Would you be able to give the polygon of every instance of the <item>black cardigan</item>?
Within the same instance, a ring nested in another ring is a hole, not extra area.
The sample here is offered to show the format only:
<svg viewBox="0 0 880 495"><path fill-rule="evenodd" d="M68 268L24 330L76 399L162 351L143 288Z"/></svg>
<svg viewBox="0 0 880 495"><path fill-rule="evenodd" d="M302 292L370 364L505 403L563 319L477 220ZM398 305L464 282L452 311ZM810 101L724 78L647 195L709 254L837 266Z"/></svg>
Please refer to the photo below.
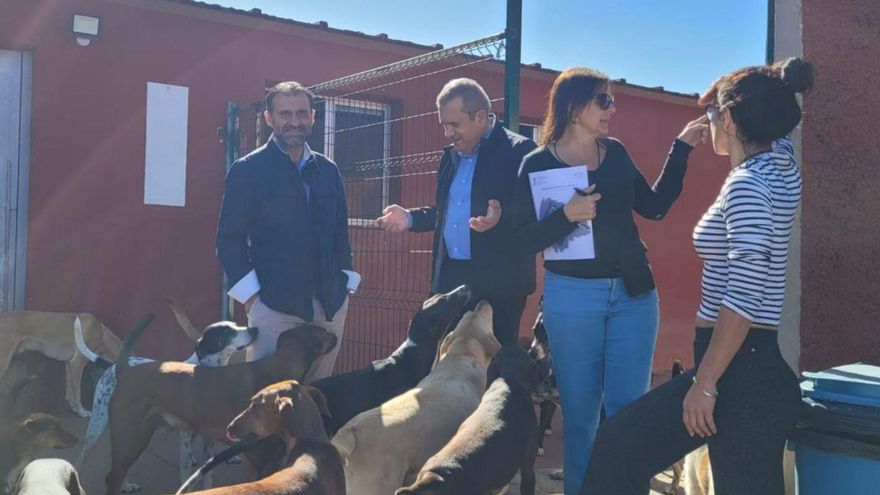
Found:
<svg viewBox="0 0 880 495"><path fill-rule="evenodd" d="M632 214L633 210L645 218L653 220L661 220L681 193L689 153L693 148L685 142L675 139L660 176L653 186L649 185L621 142L612 138L601 139L606 148L606 156L597 170L588 172L589 182L602 197L597 204L597 217L592 221L596 258L588 260L544 261L545 269L557 274L580 278L607 278L622 277L630 295L641 294L655 287L645 252L646 248L640 237ZM568 166L554 157L545 145L525 156L518 175L515 205L516 242L525 252L534 254L548 247L574 231L575 224L568 221L561 207L540 221L536 218L528 175L533 172L562 168Z"/></svg>

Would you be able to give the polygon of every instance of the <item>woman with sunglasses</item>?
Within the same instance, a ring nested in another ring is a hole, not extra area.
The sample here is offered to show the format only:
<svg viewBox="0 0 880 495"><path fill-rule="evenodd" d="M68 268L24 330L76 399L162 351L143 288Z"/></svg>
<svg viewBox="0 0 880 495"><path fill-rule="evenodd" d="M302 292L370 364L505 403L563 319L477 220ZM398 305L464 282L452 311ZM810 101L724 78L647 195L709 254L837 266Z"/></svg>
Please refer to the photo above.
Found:
<svg viewBox="0 0 880 495"><path fill-rule="evenodd" d="M532 255L571 236L580 223L592 220L595 258L545 261L543 311L560 395L564 429L565 494L578 494L590 454L603 405L605 414L611 416L648 390L659 319L658 298L646 253L633 218L633 211L650 220L661 220L681 193L688 155L698 141L705 138L707 131L704 116L688 124L673 144L660 178L650 186L620 141L609 137L609 121L616 110L610 82L605 74L586 68L570 68L559 75L552 87L542 133L542 145L524 158L518 177L515 210L518 242ZM538 220L534 208L529 175L534 172L586 166L590 188L572 196L567 204Z"/></svg>
<svg viewBox="0 0 880 495"><path fill-rule="evenodd" d="M812 86L812 67L801 59L789 59L772 65L744 68L719 78L699 101L706 106L715 153L729 156L732 168L717 198L696 226L693 237L696 250L703 261L702 298L697 315L694 348L697 367L643 396L601 426L581 494L648 494L650 478L691 451L708 442L715 494L781 495L784 491L782 463L784 445L795 424L801 397L796 376L782 359L777 343L777 329L781 317L789 239L801 192L801 175L787 136L800 121L802 111L795 97Z"/></svg>

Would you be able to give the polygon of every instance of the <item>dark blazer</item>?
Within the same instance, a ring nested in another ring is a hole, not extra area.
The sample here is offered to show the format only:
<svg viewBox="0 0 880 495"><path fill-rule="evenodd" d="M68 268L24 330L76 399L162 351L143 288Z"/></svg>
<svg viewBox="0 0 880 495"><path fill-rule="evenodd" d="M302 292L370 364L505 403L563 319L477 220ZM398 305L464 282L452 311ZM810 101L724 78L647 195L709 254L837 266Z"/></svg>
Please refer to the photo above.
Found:
<svg viewBox="0 0 880 495"><path fill-rule="evenodd" d="M311 216L302 178L294 163L271 141L235 162L227 175L216 240L217 254L232 287L254 268L261 286L260 300L274 310L298 316L308 321L313 321L312 290L329 318L345 303L347 275L340 270L352 270L352 257L348 234L346 198L336 164L314 150L306 167L317 165L317 177L309 193L317 208L316 216ZM307 271L313 269L318 276L318 287L307 287L304 282ZM309 245L309 238L318 244Z"/></svg>
<svg viewBox="0 0 880 495"><path fill-rule="evenodd" d="M497 295L527 295L535 290L534 255L524 255L521 250L514 250L512 214L517 172L523 157L537 147L533 141L505 129L498 121L489 136L481 141L473 178L471 197L471 215L475 216L486 215L488 200L495 199L501 203L502 217L498 225L483 234L470 230L471 258L475 270L474 278L482 281ZM450 186L455 175L459 157L451 146L444 148L437 178L436 206L411 209L412 221L411 232L434 231L431 292L436 292L443 263L447 256L443 233Z"/></svg>

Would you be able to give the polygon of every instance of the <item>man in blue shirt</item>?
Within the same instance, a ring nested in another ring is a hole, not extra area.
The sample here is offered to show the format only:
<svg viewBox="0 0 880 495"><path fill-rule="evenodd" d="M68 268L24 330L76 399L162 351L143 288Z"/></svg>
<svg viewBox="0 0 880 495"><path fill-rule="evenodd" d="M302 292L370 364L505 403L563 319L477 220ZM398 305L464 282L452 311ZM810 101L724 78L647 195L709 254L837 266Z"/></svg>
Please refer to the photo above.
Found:
<svg viewBox="0 0 880 495"><path fill-rule="evenodd" d="M376 223L388 232L434 232L431 293L448 291L464 283L470 284L478 298L487 299L494 308L494 333L502 343L515 343L526 298L535 288L534 257L521 255L514 249L512 227L504 213L505 205L513 206L513 193L518 169L523 157L537 146L531 140L504 129L491 112L491 103L484 89L473 79L462 78L449 81L437 96L439 119L446 137L453 143L444 150L437 176L436 206L408 209L395 204L387 207Z"/></svg>
<svg viewBox="0 0 880 495"><path fill-rule="evenodd" d="M348 294L356 289L361 277L353 271L347 224L347 207L341 178L335 163L310 149L306 141L314 124L314 94L297 82L283 82L270 89L266 96L265 122L274 130L266 144L234 163L227 175L216 240L217 254L230 282L229 296L244 304L250 325L260 328L258 339L248 351L247 360L259 359L275 351L277 338L284 330L309 322L323 327L338 336L337 348L315 360L304 381L309 382L328 376L332 373L342 336L348 303Z"/></svg>

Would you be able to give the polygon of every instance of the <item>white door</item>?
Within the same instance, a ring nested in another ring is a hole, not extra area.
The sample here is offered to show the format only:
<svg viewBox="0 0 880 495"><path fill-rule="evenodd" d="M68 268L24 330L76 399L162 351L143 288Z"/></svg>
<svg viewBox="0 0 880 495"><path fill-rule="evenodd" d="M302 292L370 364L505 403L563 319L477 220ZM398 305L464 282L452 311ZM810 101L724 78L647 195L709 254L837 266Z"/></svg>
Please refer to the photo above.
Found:
<svg viewBox="0 0 880 495"><path fill-rule="evenodd" d="M30 99L31 74L30 55L23 52L0 50L0 312L24 308L24 288L26 236L26 217L28 183Z"/></svg>

